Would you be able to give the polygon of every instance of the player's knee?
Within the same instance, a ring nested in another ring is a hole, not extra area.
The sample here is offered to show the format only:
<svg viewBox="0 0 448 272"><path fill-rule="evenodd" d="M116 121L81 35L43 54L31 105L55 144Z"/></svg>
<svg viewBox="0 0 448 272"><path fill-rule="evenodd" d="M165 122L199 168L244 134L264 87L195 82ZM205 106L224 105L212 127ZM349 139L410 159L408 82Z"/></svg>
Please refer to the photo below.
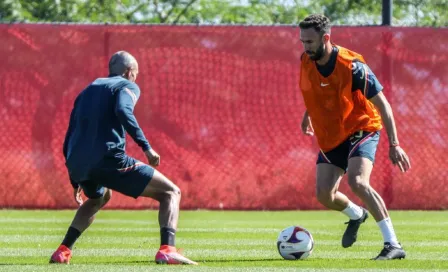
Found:
<svg viewBox="0 0 448 272"><path fill-rule="evenodd" d="M325 205L329 203L332 203L334 199L334 195L332 191L329 189L323 187L319 187L319 185L316 189L316 196L318 200L321 204Z"/></svg>
<svg viewBox="0 0 448 272"><path fill-rule="evenodd" d="M363 192L368 190L370 186L369 185L368 181L366 181L363 177L359 175L354 175L356 176L349 176L348 179L348 183L353 192L357 193L358 192Z"/></svg>
<svg viewBox="0 0 448 272"><path fill-rule="evenodd" d="M92 208L99 210L100 209L106 205L111 198L112 196L112 192L111 190L106 188L104 193L102 197L95 199L92 200Z"/></svg>
<svg viewBox="0 0 448 272"><path fill-rule="evenodd" d="M170 191L169 190L169 195L170 193L171 197L175 198L179 198L180 200L181 195L181 191L179 187L173 184L173 185Z"/></svg>
<svg viewBox="0 0 448 272"><path fill-rule="evenodd" d="M103 197L103 201L104 205L103 203L104 206L107 202L108 203L112 196L112 191L109 189L107 189Z"/></svg>
<svg viewBox="0 0 448 272"><path fill-rule="evenodd" d="M181 191L179 187L172 183L169 183L172 185L168 187L170 188L166 188L162 195L162 197L161 201L171 202L174 201L179 201L181 196Z"/></svg>

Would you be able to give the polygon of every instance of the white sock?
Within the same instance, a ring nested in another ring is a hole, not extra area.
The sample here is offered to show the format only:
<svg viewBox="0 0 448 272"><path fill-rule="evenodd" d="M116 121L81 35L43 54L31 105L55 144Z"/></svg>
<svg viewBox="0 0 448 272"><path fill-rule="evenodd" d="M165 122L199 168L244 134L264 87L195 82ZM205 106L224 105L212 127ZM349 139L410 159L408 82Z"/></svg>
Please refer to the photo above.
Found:
<svg viewBox="0 0 448 272"><path fill-rule="evenodd" d="M347 208L346 208L341 212L348 216L351 220L356 220L361 218L363 214L363 211L361 207L349 201Z"/></svg>
<svg viewBox="0 0 448 272"><path fill-rule="evenodd" d="M398 242L392 223L390 218L385 218L377 223L381 230L383 236L384 242L387 242L396 247L401 247Z"/></svg>

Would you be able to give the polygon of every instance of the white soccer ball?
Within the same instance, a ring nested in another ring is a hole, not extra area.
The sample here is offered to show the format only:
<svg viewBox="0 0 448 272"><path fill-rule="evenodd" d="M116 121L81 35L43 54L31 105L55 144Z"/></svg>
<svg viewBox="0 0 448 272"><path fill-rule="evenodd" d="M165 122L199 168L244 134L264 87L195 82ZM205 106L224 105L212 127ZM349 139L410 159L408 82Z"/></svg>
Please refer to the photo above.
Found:
<svg viewBox="0 0 448 272"><path fill-rule="evenodd" d="M280 254L284 259L288 260L292 260L305 259L310 256L313 250L314 245L314 241L312 236L310 232L304 228L297 226L291 226L281 231L278 237L277 242L277 247Z"/></svg>

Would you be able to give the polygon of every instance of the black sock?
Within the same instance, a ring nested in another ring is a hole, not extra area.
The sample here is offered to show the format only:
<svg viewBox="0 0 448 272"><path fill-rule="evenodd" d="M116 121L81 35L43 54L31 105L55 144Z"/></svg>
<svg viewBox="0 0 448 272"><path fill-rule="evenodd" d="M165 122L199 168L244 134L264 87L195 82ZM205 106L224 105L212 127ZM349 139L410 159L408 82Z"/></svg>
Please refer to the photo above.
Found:
<svg viewBox="0 0 448 272"><path fill-rule="evenodd" d="M175 232L177 231L171 228L164 227L160 229L161 239L161 245L164 245L175 246Z"/></svg>
<svg viewBox="0 0 448 272"><path fill-rule="evenodd" d="M71 249L78 238L80 237L81 233L80 231L70 226L62 243L62 244Z"/></svg>

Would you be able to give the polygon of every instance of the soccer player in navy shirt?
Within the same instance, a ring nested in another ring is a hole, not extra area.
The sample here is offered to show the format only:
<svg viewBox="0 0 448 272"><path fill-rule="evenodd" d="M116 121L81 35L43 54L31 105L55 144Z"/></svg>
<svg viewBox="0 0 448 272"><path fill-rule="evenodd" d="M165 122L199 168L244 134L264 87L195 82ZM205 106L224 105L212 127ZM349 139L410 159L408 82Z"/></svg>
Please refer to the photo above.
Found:
<svg viewBox="0 0 448 272"><path fill-rule="evenodd" d="M63 147L63 152L71 183L74 189L74 196L76 201L80 206L61 244L51 257L50 263L69 263L71 258L71 250L78 237L93 223L96 213L110 200L113 190L134 198L141 196L153 198L159 202L159 219L161 238L161 246L155 257L156 264L198 264L177 252L175 245L175 235L177 227L181 194L180 190L175 184L154 168L160 164L160 157L152 148L148 142L133 113L136 104L140 96L140 89L135 82L138 74L138 63L132 55L124 51L119 51L112 56L109 62L109 76L104 78L98 78L79 94L75 101ZM127 132L139 146L148 158L149 166L127 155L125 151L125 137ZM81 197L82 190L88 199L84 203Z"/></svg>

